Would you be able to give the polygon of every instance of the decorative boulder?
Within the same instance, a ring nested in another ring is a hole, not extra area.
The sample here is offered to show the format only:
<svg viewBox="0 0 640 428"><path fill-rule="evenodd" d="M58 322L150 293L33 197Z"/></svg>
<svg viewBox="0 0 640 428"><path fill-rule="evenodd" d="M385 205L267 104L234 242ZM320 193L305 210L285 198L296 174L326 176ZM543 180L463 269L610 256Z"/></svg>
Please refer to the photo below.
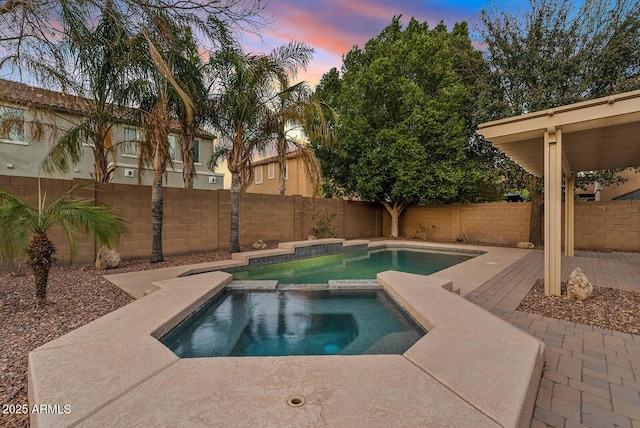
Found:
<svg viewBox="0 0 640 428"><path fill-rule="evenodd" d="M266 244L263 240L259 240L254 243L253 244L253 248L256 249L264 249L268 246Z"/></svg>
<svg viewBox="0 0 640 428"><path fill-rule="evenodd" d="M97 270L111 269L119 267L121 262L121 258L117 251L104 247L102 247L99 251L96 259L95 266Z"/></svg>
<svg viewBox="0 0 640 428"><path fill-rule="evenodd" d="M518 242L517 244L517 248L522 249L533 249L536 247L530 242L526 242L522 241L524 242Z"/></svg>
<svg viewBox="0 0 640 428"><path fill-rule="evenodd" d="M593 293L593 285L589 281L586 276L578 266L571 274L568 280L567 285L567 296L572 298L576 300L583 300L587 299L591 297Z"/></svg>
<svg viewBox="0 0 640 428"><path fill-rule="evenodd" d="M313 235L309 235L307 239L310 240L316 240L317 238Z"/></svg>

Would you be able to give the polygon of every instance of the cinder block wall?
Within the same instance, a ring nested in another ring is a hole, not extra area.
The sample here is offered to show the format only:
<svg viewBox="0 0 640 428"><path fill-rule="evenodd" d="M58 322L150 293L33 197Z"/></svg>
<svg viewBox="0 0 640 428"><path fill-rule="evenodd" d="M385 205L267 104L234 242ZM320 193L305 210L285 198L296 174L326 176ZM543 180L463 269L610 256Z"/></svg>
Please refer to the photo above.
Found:
<svg viewBox="0 0 640 428"><path fill-rule="evenodd" d="M400 235L411 238L415 237L422 239L443 241L455 241L460 238L468 242L495 244L503 245L528 240L528 234L530 210L530 203L485 203L481 204L459 204L424 206L408 206L400 218L399 231ZM390 215L385 211L385 221L383 227L386 235L390 234Z"/></svg>
<svg viewBox="0 0 640 428"><path fill-rule="evenodd" d="M332 217L331 227L337 237L350 239L380 235L380 214L376 204L306 197L253 194L240 194L240 245L247 246L259 239L269 242L281 242L307 239L317 221L312 218L315 212ZM231 199L229 190L209 190L170 188L163 188L164 200L163 251L165 255L172 255L229 248ZM97 183L94 187L80 191L77 195L111 207L127 220L130 236L122 241L118 249L123 258L149 257L151 250L152 239L151 214L151 186ZM0 176L0 187L23 199L33 206L37 206L37 178ZM67 180L41 179L41 185L49 203L82 180ZM93 263L99 247L90 237L80 237L78 250L74 263ZM49 235L58 250L56 256L60 264L67 264L71 262L68 241L60 229L54 228Z"/></svg>
<svg viewBox="0 0 640 428"><path fill-rule="evenodd" d="M575 202L575 243L576 247L592 248L597 249L640 250L640 200L622 200L620 201L594 202Z"/></svg>
<svg viewBox="0 0 640 428"><path fill-rule="evenodd" d="M352 239L390 235L390 216L381 205L363 202L293 196L250 194L240 195L240 239L243 246L249 245L259 239L269 242L281 242L307 239L322 218L329 220L329 228L337 237ZM408 207L400 218L400 233L401 237L453 242L459 237L467 241L490 244L510 244L528 240L530 203L486 203ZM226 190L209 190L164 188L163 250L166 256L228 248L230 235L230 192ZM640 251L640 201L610 201L606 202L575 202L575 246L581 248ZM128 221L130 236L122 242L118 249L123 258L149 257L152 240L151 217L151 187L121 184L100 184L92 188L79 191L77 195L111 207ZM0 188L7 190L35 207L38 200L38 183L36 178L0 176ZM40 182L48 204L82 180L58 180L45 178ZM69 240L59 228L54 228L49 235L56 246L58 263L66 264L70 262ZM79 248L75 261L79 263L92 263L99 248L90 237L81 237L78 242Z"/></svg>
<svg viewBox="0 0 640 428"><path fill-rule="evenodd" d="M409 206L400 218L400 236L424 238L424 229L429 240L454 241L459 237L471 242L505 245L528 240L531 203L486 203L463 205L459 204L428 206ZM627 201L585 202L575 202L575 247L582 248L640 251L640 200ZM382 236L388 236L390 232L390 216L384 209L383 213ZM562 215L562 231L564 240L564 209Z"/></svg>

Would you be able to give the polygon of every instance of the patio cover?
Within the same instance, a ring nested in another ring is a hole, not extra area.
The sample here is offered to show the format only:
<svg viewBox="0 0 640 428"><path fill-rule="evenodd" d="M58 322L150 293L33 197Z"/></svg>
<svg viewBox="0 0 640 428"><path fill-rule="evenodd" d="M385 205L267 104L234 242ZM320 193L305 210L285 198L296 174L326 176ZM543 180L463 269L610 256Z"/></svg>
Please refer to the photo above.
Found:
<svg viewBox="0 0 640 428"><path fill-rule="evenodd" d="M477 132L532 174L545 177L544 188L545 294L560 295L561 273L561 208L563 176L566 184L565 211L565 255L574 256L574 185L572 173L591 170L633 167L640 166L640 90L569 105L481 124Z"/></svg>

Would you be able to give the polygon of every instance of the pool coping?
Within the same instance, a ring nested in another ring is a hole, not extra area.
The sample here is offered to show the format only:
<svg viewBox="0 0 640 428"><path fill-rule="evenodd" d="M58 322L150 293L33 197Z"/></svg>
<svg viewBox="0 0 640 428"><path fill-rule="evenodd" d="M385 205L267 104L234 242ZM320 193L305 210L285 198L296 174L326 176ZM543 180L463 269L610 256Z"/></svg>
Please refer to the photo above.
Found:
<svg viewBox="0 0 640 428"><path fill-rule="evenodd" d="M50 404L70 405L71 413L31 413L31 426L171 426L254 425L258 424L331 426L400 424L405 425L498 426L507 427L529 426L542 371L544 346L541 342L452 292L458 289L464 290L493 276L530 251L484 247L487 251L476 258L429 276L389 271L378 274L378 283L430 332L402 355L275 357L243 357L180 359L157 340L192 312L231 283L231 274L216 271L187 277L177 276L153 283L155 292L51 342L29 353L29 405ZM304 396L304 406L290 407L286 401L293 396ZM389 245L402 245L397 241L389 241Z"/></svg>

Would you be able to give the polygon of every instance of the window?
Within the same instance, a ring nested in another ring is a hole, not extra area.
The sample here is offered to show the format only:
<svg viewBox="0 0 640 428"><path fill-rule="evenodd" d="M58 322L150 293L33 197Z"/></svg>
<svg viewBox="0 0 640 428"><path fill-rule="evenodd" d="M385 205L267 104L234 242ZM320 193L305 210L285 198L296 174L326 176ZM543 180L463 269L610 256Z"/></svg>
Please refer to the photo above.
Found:
<svg viewBox="0 0 640 428"><path fill-rule="evenodd" d="M274 179L275 175L275 163L269 163L268 166L268 179Z"/></svg>
<svg viewBox="0 0 640 428"><path fill-rule="evenodd" d="M288 160L285 160L285 175L284 173L285 180L288 180L289 173L289 169Z"/></svg>
<svg viewBox="0 0 640 428"><path fill-rule="evenodd" d="M200 142L197 140L194 141L193 157L194 163L199 163L200 161L199 150L200 146Z"/></svg>
<svg viewBox="0 0 640 428"><path fill-rule="evenodd" d="M124 131L125 136L125 140L123 143L123 147L122 154L132 156L138 156L138 142L141 138L141 134L139 130L134 128L125 128Z"/></svg>
<svg viewBox="0 0 640 428"><path fill-rule="evenodd" d="M254 180L255 178L255 184L262 184L263 182L263 168L262 166L259 166L255 167L255 175Z"/></svg>
<svg viewBox="0 0 640 428"><path fill-rule="evenodd" d="M5 107L0 107L0 140L8 142L25 142L24 133L24 110Z"/></svg>
<svg viewBox="0 0 640 428"><path fill-rule="evenodd" d="M169 148L170 158L175 161L182 161L181 145L180 144L178 137L174 135L170 135L168 136Z"/></svg>

